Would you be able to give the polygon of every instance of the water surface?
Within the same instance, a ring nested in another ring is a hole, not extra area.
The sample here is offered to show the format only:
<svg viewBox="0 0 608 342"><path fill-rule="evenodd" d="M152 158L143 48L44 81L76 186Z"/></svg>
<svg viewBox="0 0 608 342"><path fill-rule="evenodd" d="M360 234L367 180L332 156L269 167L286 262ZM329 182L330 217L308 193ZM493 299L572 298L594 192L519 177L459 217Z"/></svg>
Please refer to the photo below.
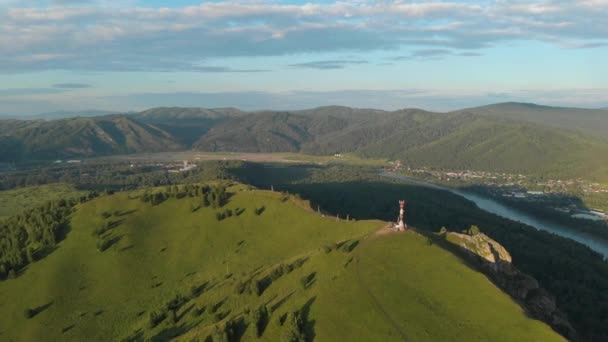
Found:
<svg viewBox="0 0 608 342"><path fill-rule="evenodd" d="M400 180L436 189L448 191L465 198L475 203L480 209L514 221L517 221L535 228L553 233L557 235L571 239L587 246L606 257L608 257L608 241L593 237L585 233L576 231L576 228L572 228L533 217L526 213L521 211L504 205L490 198L481 195L439 185L402 175L390 173L381 173L380 176L393 179Z"/></svg>

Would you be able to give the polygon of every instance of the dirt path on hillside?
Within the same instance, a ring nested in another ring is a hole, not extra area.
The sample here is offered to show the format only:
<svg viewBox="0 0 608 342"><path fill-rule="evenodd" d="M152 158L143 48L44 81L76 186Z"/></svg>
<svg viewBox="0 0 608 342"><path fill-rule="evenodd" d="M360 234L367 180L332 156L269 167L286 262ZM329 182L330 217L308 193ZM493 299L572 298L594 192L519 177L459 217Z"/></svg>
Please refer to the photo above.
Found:
<svg viewBox="0 0 608 342"><path fill-rule="evenodd" d="M357 280L359 284L366 292L372 301L376 309L384 318L388 322L392 328L398 332L400 337L401 337L402 341L410 341L405 333L399 326L396 321L392 318L384 308L380 302L375 296L373 292L365 284L362 279L360 274L359 255L355 256L355 269Z"/></svg>

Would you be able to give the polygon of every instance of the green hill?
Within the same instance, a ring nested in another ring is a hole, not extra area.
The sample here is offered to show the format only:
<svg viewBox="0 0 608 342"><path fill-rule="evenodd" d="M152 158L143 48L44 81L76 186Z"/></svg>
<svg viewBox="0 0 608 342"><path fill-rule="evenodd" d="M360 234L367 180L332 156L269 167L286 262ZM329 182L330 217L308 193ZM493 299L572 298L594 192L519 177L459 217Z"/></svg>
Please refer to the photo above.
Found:
<svg viewBox="0 0 608 342"><path fill-rule="evenodd" d="M166 107L160 107L147 110L142 112L129 115L132 118L144 123L153 125L160 128L169 133L178 141L186 146L190 146L210 129L215 126L233 117L238 117L246 114L234 108L218 108L214 109L194 108Z"/></svg>
<svg viewBox="0 0 608 342"><path fill-rule="evenodd" d="M76 207L67 236L48 256L31 264L16 278L0 282L0 335L2 340L166 340L174 336L186 341L228 338L232 341L261 339L270 341L291 340L428 341L541 341L564 340L547 326L526 316L520 307L479 273L467 267L461 260L415 233L376 235L384 223L379 221L338 221L310 210L306 202L277 193L255 190L237 184L228 190L233 194L222 208L200 207L200 197L177 196L155 205L140 200L164 189L138 191L99 197ZM100 240L109 241L102 253L97 247ZM230 212L221 220L216 214Z"/></svg>
<svg viewBox="0 0 608 342"><path fill-rule="evenodd" d="M20 121L12 120L0 121L0 150L6 149L8 153L0 155L0 161L16 161L36 159L47 159L81 157L97 155L120 154L141 152L178 150L184 148L170 134L152 125L144 124L122 115L115 115L91 118L75 118L50 121Z"/></svg>
<svg viewBox="0 0 608 342"><path fill-rule="evenodd" d="M560 128L574 130L578 130L593 134L603 138L608 138L608 110L604 109L590 109L558 107L545 106L529 103L508 102L465 109L459 111L494 117L505 118L522 121L527 121Z"/></svg>
<svg viewBox="0 0 608 342"><path fill-rule="evenodd" d="M409 165L433 167L445 169L476 170L543 175L544 177L569 178L583 177L597 179L606 179L608 160L608 144L598 140L594 140L577 133L545 127L535 124L500 122L484 118L476 118L463 125L457 126L446 134L437 136L437 138L409 149L401 149L406 143L401 142L408 139L407 134L388 137L383 141L372 145L360 151L363 156L381 156L403 160ZM429 131L423 129L414 133L414 137ZM431 131L436 127L431 127Z"/></svg>
<svg viewBox="0 0 608 342"><path fill-rule="evenodd" d="M468 112L447 114L433 113L415 109L387 112L371 110L354 110L342 107L324 107L313 110L294 113L270 112L251 114L243 118L233 118L211 129L193 146L197 149L211 151L275 152L286 151L328 155L338 152L351 152L364 157L404 160L408 166L464 170L468 169L501 172L520 173L572 178L581 177L605 180L608 174L608 143L575 131L562 129L530 122L516 121L474 114Z"/></svg>
<svg viewBox="0 0 608 342"><path fill-rule="evenodd" d="M38 186L34 186L15 189L10 190L0 191L0 218L14 215L20 213L21 211L34 208L44 204L49 201L65 198L78 197L86 192L78 190L75 186L69 184L56 183Z"/></svg>

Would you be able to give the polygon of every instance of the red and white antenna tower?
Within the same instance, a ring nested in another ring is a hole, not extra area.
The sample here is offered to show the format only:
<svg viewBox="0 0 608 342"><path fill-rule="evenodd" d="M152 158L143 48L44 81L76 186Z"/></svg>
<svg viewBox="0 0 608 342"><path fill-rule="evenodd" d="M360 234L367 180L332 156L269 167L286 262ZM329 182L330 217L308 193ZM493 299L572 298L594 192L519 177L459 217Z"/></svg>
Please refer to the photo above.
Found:
<svg viewBox="0 0 608 342"><path fill-rule="evenodd" d="M407 229L407 225L404 223L405 215L406 201L404 200L399 200L400 211L399 212L398 222L396 228L399 231L404 231Z"/></svg>

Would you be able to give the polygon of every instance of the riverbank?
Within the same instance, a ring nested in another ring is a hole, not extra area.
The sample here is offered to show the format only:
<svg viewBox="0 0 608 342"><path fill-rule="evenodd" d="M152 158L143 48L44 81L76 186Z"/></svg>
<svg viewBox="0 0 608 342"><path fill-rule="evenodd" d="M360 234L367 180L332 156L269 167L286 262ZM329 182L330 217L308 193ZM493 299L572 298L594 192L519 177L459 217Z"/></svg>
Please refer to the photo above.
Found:
<svg viewBox="0 0 608 342"><path fill-rule="evenodd" d="M593 250L601 254L608 259L608 241L594 237L588 234L577 231L576 228L570 227L549 222L534 217L520 210L508 207L492 199L473 193L466 192L458 189L455 189L402 175L391 173L380 173L380 176L397 180L425 186L440 190L448 191L464 198L474 203L481 209L487 212L515 221L531 226L537 229L547 231L552 233L575 241L587 246Z"/></svg>

